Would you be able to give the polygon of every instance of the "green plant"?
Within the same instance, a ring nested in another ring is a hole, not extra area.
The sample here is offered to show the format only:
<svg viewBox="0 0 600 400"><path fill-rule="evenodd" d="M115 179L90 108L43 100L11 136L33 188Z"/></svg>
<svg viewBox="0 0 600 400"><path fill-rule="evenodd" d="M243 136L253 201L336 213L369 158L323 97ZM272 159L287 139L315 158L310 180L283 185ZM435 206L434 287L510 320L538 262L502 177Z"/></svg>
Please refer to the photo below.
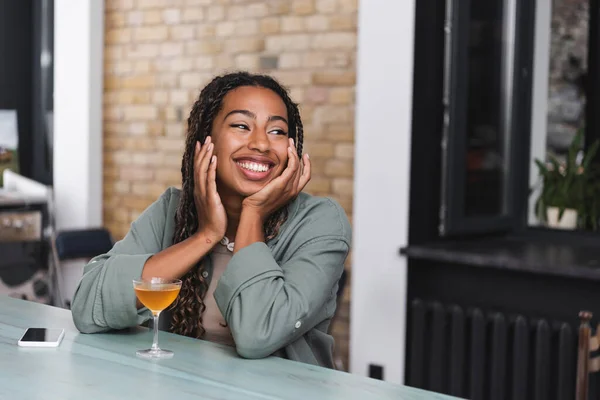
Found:
<svg viewBox="0 0 600 400"><path fill-rule="evenodd" d="M600 211L600 200L597 199L600 192L600 186L597 182L600 175L592 163L600 145L598 141L594 142L578 163L578 154L583 151L583 128L576 135L570 144L565 162L561 162L553 155L549 154L547 164L538 159L535 160L540 175L541 191L535 203L536 214L540 220L546 221L546 208L556 206L559 210L559 220L563 216L565 209L573 209L577 211L581 224L585 226L589 224L596 230Z"/></svg>

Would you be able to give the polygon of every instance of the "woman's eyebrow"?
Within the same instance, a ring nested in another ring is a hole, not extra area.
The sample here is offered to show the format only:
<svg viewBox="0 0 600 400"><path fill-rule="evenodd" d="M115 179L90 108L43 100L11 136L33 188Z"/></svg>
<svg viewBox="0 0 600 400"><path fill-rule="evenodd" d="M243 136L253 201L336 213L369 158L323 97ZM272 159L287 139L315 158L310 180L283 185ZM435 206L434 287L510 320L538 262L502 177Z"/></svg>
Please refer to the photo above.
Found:
<svg viewBox="0 0 600 400"><path fill-rule="evenodd" d="M248 110L237 109L229 112L225 115L223 120L225 120L230 116L234 114L241 114L248 117L256 120L256 114ZM289 125L287 119L283 117L278 115L276 115L268 117L268 122L278 121L282 121Z"/></svg>

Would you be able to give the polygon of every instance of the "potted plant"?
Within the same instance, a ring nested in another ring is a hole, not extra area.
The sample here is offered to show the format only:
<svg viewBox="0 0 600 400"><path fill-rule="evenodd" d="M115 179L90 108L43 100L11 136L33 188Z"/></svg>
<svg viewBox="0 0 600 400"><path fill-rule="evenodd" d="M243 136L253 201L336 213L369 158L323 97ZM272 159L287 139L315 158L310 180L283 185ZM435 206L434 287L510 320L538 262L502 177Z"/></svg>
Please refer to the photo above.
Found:
<svg viewBox="0 0 600 400"><path fill-rule="evenodd" d="M565 162L560 162L554 155L549 155L548 164L536 159L535 161L540 175L541 191L535 203L536 214L540 220L546 222L548 226L560 229L575 229L579 223L585 225L589 222L596 226L599 215L593 216L598 211L590 203L595 201L597 190L597 185L594 181L598 174L591 166L591 162L597 153L599 144L597 140L591 147L586 154L582 154L583 130L579 130L570 145Z"/></svg>

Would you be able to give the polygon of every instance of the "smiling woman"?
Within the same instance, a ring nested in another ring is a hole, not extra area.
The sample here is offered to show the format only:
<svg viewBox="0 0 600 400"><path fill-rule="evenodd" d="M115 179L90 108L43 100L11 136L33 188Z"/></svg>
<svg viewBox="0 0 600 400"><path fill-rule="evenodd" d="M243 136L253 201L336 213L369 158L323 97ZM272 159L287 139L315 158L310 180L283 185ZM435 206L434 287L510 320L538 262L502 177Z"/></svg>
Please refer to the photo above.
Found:
<svg viewBox="0 0 600 400"><path fill-rule="evenodd" d="M131 280L142 278L182 279L183 283L179 296L168 312L171 332L232 345L242 357L257 358L274 355L333 368L333 340L327 331L335 310L338 284L351 243L350 224L341 206L332 199L311 196L302 192L311 176L309 156L302 155L303 129L298 108L281 86L271 77L240 72L217 77L202 90L190 113L185 150L182 162L182 190L170 188L133 223L126 237L109 252L94 258L86 267L72 302L73 319L80 332L92 333L134 326L148 320L152 314L136 301Z"/></svg>

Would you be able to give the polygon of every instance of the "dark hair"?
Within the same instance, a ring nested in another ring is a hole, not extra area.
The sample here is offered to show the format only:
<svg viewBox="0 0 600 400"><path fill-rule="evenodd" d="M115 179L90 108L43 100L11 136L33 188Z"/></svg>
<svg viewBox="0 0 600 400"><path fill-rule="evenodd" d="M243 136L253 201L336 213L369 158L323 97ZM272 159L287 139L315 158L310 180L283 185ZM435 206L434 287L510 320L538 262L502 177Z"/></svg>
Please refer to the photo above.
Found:
<svg viewBox="0 0 600 400"><path fill-rule="evenodd" d="M221 109L225 94L237 88L247 86L260 87L272 90L278 95L286 105L288 116L288 135L295 140L298 157L302 157L303 135L303 128L297 104L291 100L286 90L272 77L241 72L237 72L216 77L202 90L191 111L188 121L188 128L181 170L182 176L182 192L176 213L173 244L184 241L198 230L198 218L194 200L194 150L197 141L204 143L206 137L211 134L214 119ZM180 294L173 306L172 332L201 339L205 331L202 324L202 314L205 308L203 299L207 291L208 285L202 274L205 269L202 260L183 276ZM274 238L287 217L287 207L282 207L268 218L264 226L266 241Z"/></svg>

